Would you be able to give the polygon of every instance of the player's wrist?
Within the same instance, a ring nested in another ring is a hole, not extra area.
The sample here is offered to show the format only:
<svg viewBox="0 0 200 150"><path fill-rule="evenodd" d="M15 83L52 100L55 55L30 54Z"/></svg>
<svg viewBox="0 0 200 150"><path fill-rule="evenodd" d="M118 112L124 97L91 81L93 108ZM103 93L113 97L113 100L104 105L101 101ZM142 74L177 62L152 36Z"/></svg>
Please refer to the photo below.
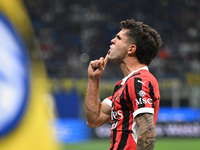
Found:
<svg viewBox="0 0 200 150"><path fill-rule="evenodd" d="M98 83L100 79L100 78L92 76L88 76L88 81L91 82Z"/></svg>

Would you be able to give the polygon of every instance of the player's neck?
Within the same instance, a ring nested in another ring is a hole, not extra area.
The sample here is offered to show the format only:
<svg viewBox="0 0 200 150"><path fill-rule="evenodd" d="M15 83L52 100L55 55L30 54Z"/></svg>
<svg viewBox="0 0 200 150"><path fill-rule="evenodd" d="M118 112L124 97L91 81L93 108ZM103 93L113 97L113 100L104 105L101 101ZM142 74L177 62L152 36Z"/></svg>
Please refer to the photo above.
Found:
<svg viewBox="0 0 200 150"><path fill-rule="evenodd" d="M139 63L138 60L130 60L132 61L128 61L124 63L120 64L120 67L124 75L124 77L128 76L130 73L141 68L145 67L147 65Z"/></svg>

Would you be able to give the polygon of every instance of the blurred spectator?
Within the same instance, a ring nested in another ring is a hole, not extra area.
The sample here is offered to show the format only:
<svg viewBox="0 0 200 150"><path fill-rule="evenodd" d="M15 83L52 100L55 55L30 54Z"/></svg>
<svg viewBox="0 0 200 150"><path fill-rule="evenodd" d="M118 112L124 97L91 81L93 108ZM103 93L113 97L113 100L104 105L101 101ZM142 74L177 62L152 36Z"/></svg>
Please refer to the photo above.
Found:
<svg viewBox="0 0 200 150"><path fill-rule="evenodd" d="M109 0L111 1L103 0L99 1L95 0L83 0L85 1L75 0L71 1L67 0L33 0L25 0L30 12L32 21L40 42L49 77L85 77L86 73L80 73L80 70L87 70L87 64L91 60L95 59L106 54L110 44L113 35L117 33L119 29L118 22L130 18L142 21L152 26L158 30L162 37L164 43L158 57L155 61L159 62L159 64L152 63L149 68L158 75L157 78L170 77L182 77L182 70L187 71L197 70L200 72L199 68L200 64L199 60L200 56L200 2L199 0L175 0L171 1L165 0L142 0L138 1L124 0ZM115 75L113 78L118 78L120 74L118 69L114 69ZM107 78L108 70L106 70L104 78ZM86 59L85 59L81 56L86 56ZM114 65L109 63L108 66Z"/></svg>

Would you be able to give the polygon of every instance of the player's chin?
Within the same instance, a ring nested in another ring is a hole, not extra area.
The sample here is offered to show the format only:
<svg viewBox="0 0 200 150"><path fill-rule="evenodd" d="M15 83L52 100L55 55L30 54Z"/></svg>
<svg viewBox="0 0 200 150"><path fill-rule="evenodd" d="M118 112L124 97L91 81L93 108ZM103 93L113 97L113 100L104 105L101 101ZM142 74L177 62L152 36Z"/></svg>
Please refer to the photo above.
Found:
<svg viewBox="0 0 200 150"><path fill-rule="evenodd" d="M108 61L114 63L118 64L118 60L115 58L111 56L109 58L108 56Z"/></svg>

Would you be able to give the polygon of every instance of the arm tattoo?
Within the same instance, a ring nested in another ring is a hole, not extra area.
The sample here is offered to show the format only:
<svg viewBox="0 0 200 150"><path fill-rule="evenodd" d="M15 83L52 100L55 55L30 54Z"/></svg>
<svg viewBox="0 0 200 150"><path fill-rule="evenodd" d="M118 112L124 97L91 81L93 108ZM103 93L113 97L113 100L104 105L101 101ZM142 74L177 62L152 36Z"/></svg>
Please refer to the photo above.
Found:
<svg viewBox="0 0 200 150"><path fill-rule="evenodd" d="M136 121L136 122L139 129L139 132L137 144L137 150L153 150L154 148L156 133L153 120L153 115L151 114L141 114L135 117Z"/></svg>

